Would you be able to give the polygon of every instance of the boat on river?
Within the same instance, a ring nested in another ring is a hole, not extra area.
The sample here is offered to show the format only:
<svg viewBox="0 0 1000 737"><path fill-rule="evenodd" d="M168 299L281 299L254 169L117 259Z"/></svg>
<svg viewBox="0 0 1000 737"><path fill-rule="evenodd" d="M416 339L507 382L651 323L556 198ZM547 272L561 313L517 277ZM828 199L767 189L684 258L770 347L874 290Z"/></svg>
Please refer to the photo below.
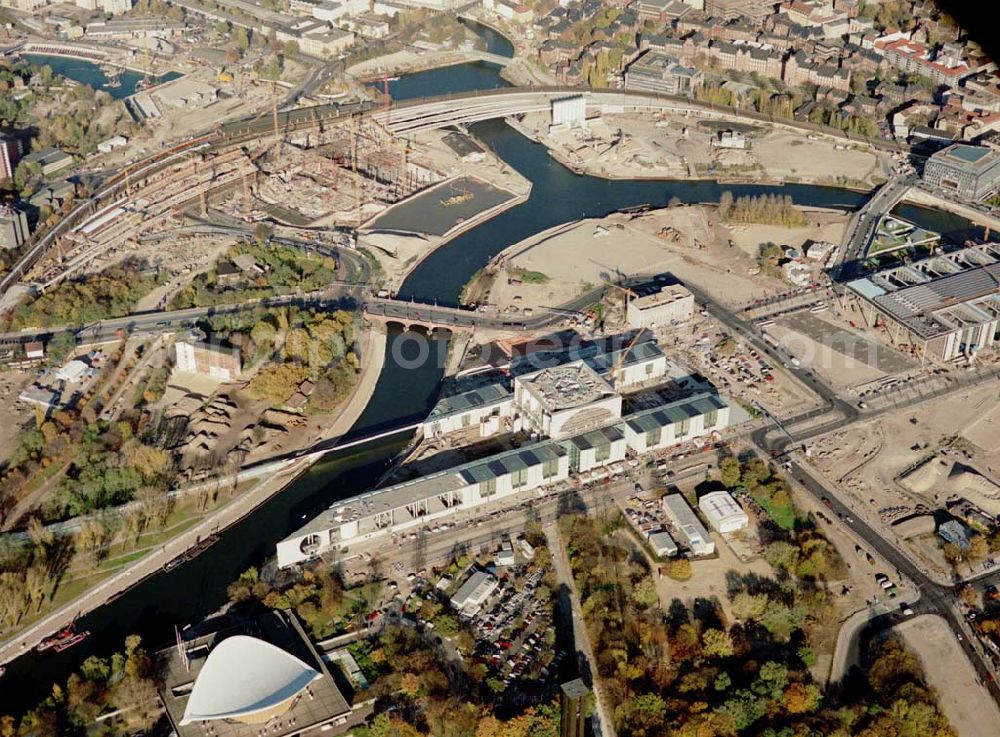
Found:
<svg viewBox="0 0 1000 737"><path fill-rule="evenodd" d="M47 637L42 639L36 649L39 652L44 652L51 649L58 653L63 651L81 642L90 635L90 631L77 632L75 622L71 622L66 627Z"/></svg>

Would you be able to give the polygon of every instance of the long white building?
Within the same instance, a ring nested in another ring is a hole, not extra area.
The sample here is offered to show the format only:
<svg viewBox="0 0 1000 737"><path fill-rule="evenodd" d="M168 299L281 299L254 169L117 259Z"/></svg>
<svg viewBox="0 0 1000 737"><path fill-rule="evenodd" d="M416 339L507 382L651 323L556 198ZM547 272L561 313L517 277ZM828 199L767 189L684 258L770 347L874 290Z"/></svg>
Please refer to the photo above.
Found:
<svg viewBox="0 0 1000 737"><path fill-rule="evenodd" d="M630 453L639 456L683 443L705 439L729 426L731 408L722 398L708 391L622 417L622 397L601 374L606 371L617 373L621 384L638 383L669 375L670 363L656 344L638 344L619 365L620 354L603 354L514 377L512 391L502 382L440 400L422 427L428 438L478 426L495 431L501 420L545 439L337 503L277 545L278 565L286 568L333 550L350 549L352 545L386 536L444 524L457 512L516 498L519 494L559 484L572 476L614 473ZM702 542L688 534L687 546L701 554L712 544L706 533ZM634 377L623 379L622 368L634 367Z"/></svg>
<svg viewBox="0 0 1000 737"><path fill-rule="evenodd" d="M722 398L715 394L706 392L689 397L632 415L625 420L624 427L625 437L630 449L639 454L656 451L685 442L710 437L713 432L720 432L730 425L730 408Z"/></svg>
<svg viewBox="0 0 1000 737"><path fill-rule="evenodd" d="M704 556L713 554L715 550L715 544L707 530L702 524L681 494L671 494L664 497L662 501L663 507L675 530L693 554L697 556Z"/></svg>

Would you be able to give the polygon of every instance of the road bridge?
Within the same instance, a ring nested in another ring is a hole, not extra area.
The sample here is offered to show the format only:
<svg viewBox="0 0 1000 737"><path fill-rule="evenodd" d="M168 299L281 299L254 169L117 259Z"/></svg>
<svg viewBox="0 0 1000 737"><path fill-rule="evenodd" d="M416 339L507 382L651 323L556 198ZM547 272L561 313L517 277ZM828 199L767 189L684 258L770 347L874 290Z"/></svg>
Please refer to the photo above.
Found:
<svg viewBox="0 0 1000 737"><path fill-rule="evenodd" d="M850 279L857 273L875 236L879 222L886 215L904 199L916 183L914 175L899 174L888 180L877 189L866 203L852 215L845 230L845 239L838 254L837 262L833 270L834 281L838 282Z"/></svg>

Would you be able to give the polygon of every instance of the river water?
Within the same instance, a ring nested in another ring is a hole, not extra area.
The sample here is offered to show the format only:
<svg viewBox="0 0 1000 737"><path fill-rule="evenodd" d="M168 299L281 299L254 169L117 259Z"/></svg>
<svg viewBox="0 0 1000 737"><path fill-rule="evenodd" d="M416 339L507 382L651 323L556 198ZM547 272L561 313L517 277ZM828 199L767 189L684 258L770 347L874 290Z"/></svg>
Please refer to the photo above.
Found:
<svg viewBox="0 0 1000 737"><path fill-rule="evenodd" d="M136 84L143 79L143 73L128 69L120 74L120 87L109 87L109 79L100 66L88 61L78 59L36 54L27 54L26 59L40 66L48 65L54 73L88 86L96 90L105 91L117 100L132 95L136 90ZM152 79L157 85L183 76L173 71Z"/></svg>
<svg viewBox="0 0 1000 737"><path fill-rule="evenodd" d="M226 603L226 587L247 567L260 564L274 552L274 544L334 501L356 495L374 483L409 438L399 435L345 451L333 451L294 483L223 534L219 543L189 563L147 579L114 601L81 618L78 627L94 633L86 642L61 654L32 652L11 663L0 687L0 713L20 713L50 693L52 682L63 682L87 655L120 649L126 633L140 633L151 647L171 642L173 625L183 626L197 622ZM525 237L556 224L640 204L663 205L673 195L685 202L717 202L721 188L714 182L661 182L611 181L574 175L551 159L543 147L525 139L498 120L472 125L473 132L534 184L528 201L466 232L431 255L404 282L400 291L417 299L454 303L466 281L496 253ZM442 375L446 341L412 333L390 333L385 364L370 402L348 435L348 440L421 420L436 400ZM496 65L476 63L417 73L392 83L391 92L397 100L506 85ZM797 204L856 207L865 195L839 188L799 185L772 187L726 185L734 194L774 192L791 195ZM969 223L952 215L904 206L900 212L923 227L961 237L969 230ZM510 53L509 41L486 29L481 32L494 53ZM423 351L436 358L412 367L413 359Z"/></svg>

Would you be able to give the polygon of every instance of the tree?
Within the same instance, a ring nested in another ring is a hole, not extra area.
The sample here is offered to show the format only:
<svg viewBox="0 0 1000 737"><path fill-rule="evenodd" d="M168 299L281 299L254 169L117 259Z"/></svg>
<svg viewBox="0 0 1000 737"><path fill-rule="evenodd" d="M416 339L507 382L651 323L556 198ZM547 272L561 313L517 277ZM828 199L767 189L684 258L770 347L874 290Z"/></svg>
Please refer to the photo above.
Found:
<svg viewBox="0 0 1000 737"><path fill-rule="evenodd" d="M990 548L988 538L981 534L977 534L970 539L969 543L969 547L966 554L969 561L974 562L983 560L990 553Z"/></svg>
<svg viewBox="0 0 1000 737"><path fill-rule="evenodd" d="M726 190L721 193L719 203L719 216L723 221L728 219L733 208L734 200L732 193L728 190Z"/></svg>
<svg viewBox="0 0 1000 737"><path fill-rule="evenodd" d="M692 572L691 562L686 558L678 558L671 561L667 567L667 572L670 577L680 581L685 581L691 578Z"/></svg>
<svg viewBox="0 0 1000 737"><path fill-rule="evenodd" d="M720 463L721 479L722 483L729 489L735 488L740 485L741 475L740 463L735 458L727 457Z"/></svg>
<svg viewBox="0 0 1000 737"><path fill-rule="evenodd" d="M219 20L213 27L216 34L222 36L228 36L230 32L231 27L228 21L224 20Z"/></svg>
<svg viewBox="0 0 1000 737"><path fill-rule="evenodd" d="M284 43L283 49L285 56L293 56L299 54L299 46L297 42L293 40L290 40Z"/></svg>
<svg viewBox="0 0 1000 737"><path fill-rule="evenodd" d="M732 607L734 616L741 620L759 620L768 609L769 601L769 597L765 594L751 594L745 590L736 594L732 602Z"/></svg>
<svg viewBox="0 0 1000 737"><path fill-rule="evenodd" d="M731 657L734 653L734 646L732 638L729 633L719 629L712 628L705 631L702 636L703 642L703 647L702 651L705 657L710 658L724 658Z"/></svg>
<svg viewBox="0 0 1000 737"><path fill-rule="evenodd" d="M796 682L791 684L781 697L782 706L791 714L813 713L822 703L822 694L816 685Z"/></svg>
<svg viewBox="0 0 1000 737"><path fill-rule="evenodd" d="M253 228L253 238L259 245L263 245L266 240L270 239L273 231L270 225L264 222L257 222Z"/></svg>

